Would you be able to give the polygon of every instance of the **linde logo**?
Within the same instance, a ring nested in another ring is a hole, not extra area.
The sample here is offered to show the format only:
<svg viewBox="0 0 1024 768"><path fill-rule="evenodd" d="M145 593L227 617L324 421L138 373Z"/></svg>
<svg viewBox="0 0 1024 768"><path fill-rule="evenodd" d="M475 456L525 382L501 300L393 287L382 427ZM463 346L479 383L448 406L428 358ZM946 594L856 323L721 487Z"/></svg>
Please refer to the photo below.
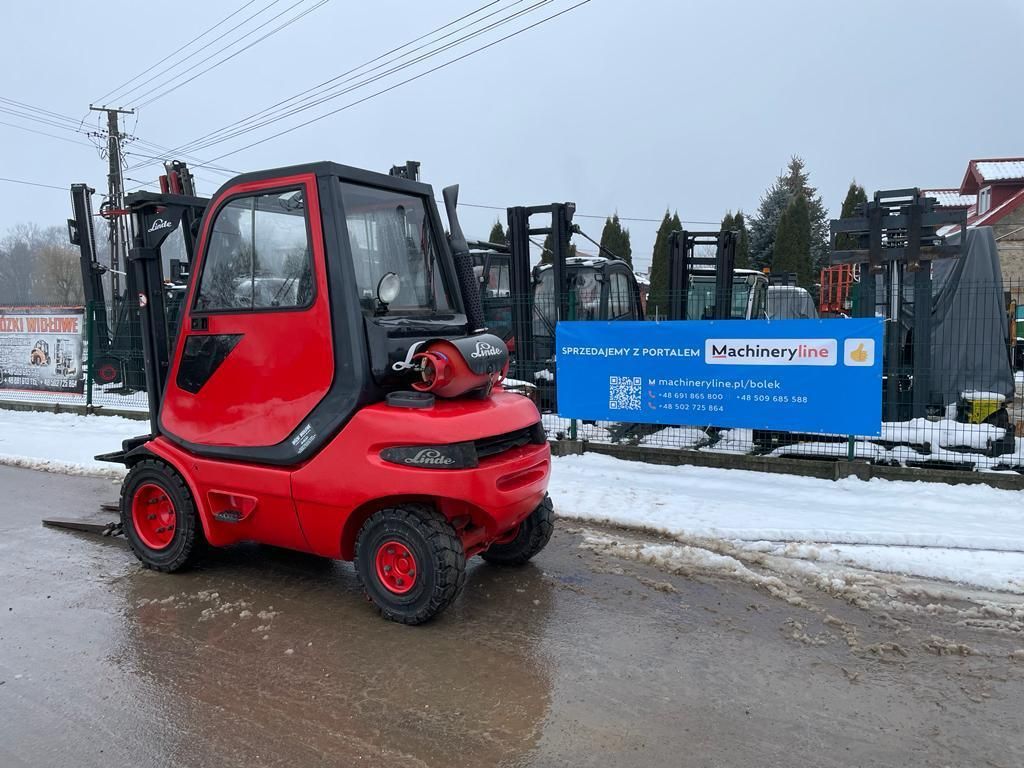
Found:
<svg viewBox="0 0 1024 768"><path fill-rule="evenodd" d="M151 226L146 232L151 233L164 229L172 228L174 225L170 221L159 218L153 222Z"/></svg>
<svg viewBox="0 0 1024 768"><path fill-rule="evenodd" d="M476 344L475 351L469 355L473 358L479 358L497 356L502 354L502 350L498 347L485 341L478 341Z"/></svg>
<svg viewBox="0 0 1024 768"><path fill-rule="evenodd" d="M436 449L422 449L412 456L404 459L404 463L412 465L440 465L445 466L454 464L455 460L448 456L446 456Z"/></svg>
<svg viewBox="0 0 1024 768"><path fill-rule="evenodd" d="M706 339L705 344L705 359L708 364L729 365L805 366L837 366L837 339Z"/></svg>

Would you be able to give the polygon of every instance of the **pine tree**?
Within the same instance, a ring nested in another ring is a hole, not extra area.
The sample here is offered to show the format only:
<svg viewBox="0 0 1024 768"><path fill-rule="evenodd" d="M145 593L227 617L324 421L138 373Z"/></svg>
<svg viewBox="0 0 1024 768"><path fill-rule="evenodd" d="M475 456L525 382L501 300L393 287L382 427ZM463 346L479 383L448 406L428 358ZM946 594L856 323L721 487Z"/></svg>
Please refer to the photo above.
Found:
<svg viewBox="0 0 1024 768"><path fill-rule="evenodd" d="M626 262L632 269L632 257L630 237L628 229L622 227L617 213L606 220L600 239L600 244L602 248Z"/></svg>
<svg viewBox="0 0 1024 768"><path fill-rule="evenodd" d="M828 264L829 250L829 217L821 196L816 189L809 184L809 175L805 169L805 163L799 156L793 155L787 168L786 185L792 197L803 195L807 206L810 225L810 249L813 270L818 270Z"/></svg>
<svg viewBox="0 0 1024 768"><path fill-rule="evenodd" d="M488 242L496 244L507 244L507 237L503 227L500 221L495 221L488 237Z"/></svg>
<svg viewBox="0 0 1024 768"><path fill-rule="evenodd" d="M721 231L733 230L739 232L735 258L735 268L749 268L749 233L746 224L745 216L742 211L738 211L734 214L729 211L723 218L721 225Z"/></svg>
<svg viewBox="0 0 1024 768"><path fill-rule="evenodd" d="M799 156L792 156L785 172L779 175L772 185L762 196L757 213L750 221L750 265L758 269L774 264L773 252L775 236L781 216L796 195L803 194L808 210L811 230L810 249L815 267L827 265L829 245L828 213L816 188L810 185L804 162Z"/></svg>
<svg viewBox="0 0 1024 768"><path fill-rule="evenodd" d="M865 189L853 180L850 185L848 191L841 208L841 218L847 218L855 215L857 205L868 202ZM856 236L844 233L839 233L836 239L836 250L848 250L856 248L858 244Z"/></svg>
<svg viewBox="0 0 1024 768"><path fill-rule="evenodd" d="M737 245L735 266L738 268L749 268L749 233L744 213L740 210L733 216L733 228L739 232L739 236Z"/></svg>
<svg viewBox="0 0 1024 768"><path fill-rule="evenodd" d="M773 272L784 273L796 273L798 285L808 288L813 287L813 279L814 273L811 248L812 230L809 205L802 194L797 194L780 217L775 238L771 267Z"/></svg>
<svg viewBox="0 0 1024 768"><path fill-rule="evenodd" d="M672 232L681 230L681 223L677 213L671 216L667 209L657 232L652 257L651 268L649 276L650 284L647 301L647 312L649 317L666 317L669 307L669 240Z"/></svg>
<svg viewBox="0 0 1024 768"><path fill-rule="evenodd" d="M553 262L552 237L550 233L545 237L541 254L540 264L550 264ZM577 256L577 249L576 245L570 242L568 251L567 258L572 258Z"/></svg>

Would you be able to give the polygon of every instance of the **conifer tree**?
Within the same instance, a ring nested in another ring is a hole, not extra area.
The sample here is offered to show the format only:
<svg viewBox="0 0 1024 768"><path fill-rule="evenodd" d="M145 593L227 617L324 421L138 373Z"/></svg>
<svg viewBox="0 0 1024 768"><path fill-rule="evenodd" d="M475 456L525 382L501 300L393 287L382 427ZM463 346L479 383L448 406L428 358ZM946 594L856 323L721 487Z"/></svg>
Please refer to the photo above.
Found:
<svg viewBox="0 0 1024 768"><path fill-rule="evenodd" d="M677 212L672 217L667 209L657 232L652 257L650 276L650 285L647 302L647 313L650 318L667 317L669 304L668 288L669 268L669 240L672 232L681 230L681 223Z"/></svg>
<svg viewBox="0 0 1024 768"><path fill-rule="evenodd" d="M606 220L600 239L600 245L610 253L623 260L632 268L632 257L630 237L628 229L622 227L617 213Z"/></svg>
<svg viewBox="0 0 1024 768"><path fill-rule="evenodd" d="M540 261L541 264L551 264L553 261L552 237L550 233L544 239ZM576 245L570 242L568 251L567 258L571 258L577 256L577 249Z"/></svg>
<svg viewBox="0 0 1024 768"><path fill-rule="evenodd" d="M841 208L841 218L846 218L851 217L855 214L858 204L866 203L867 199L866 193L863 187L858 185L854 179L850 185L848 191ZM852 235L844 233L839 233L836 239L836 250L849 250L857 247L857 238Z"/></svg>
<svg viewBox="0 0 1024 768"><path fill-rule="evenodd" d="M807 206L811 230L810 249L815 267L827 265L829 241L828 213L816 188L810 185L804 162L799 156L793 156L784 172L780 174L762 196L757 212L750 220L749 253L749 266L759 269L774 264L773 252L775 235L782 215L796 195L803 195Z"/></svg>
<svg viewBox="0 0 1024 768"><path fill-rule="evenodd" d="M507 244L507 238L503 227L500 221L495 221L488 237L488 242L496 244Z"/></svg>
<svg viewBox="0 0 1024 768"><path fill-rule="evenodd" d="M771 265L772 272L796 274L799 286L812 289L814 272L811 248L811 235L812 229L808 203L802 194L797 194L780 217L774 241L773 254Z"/></svg>

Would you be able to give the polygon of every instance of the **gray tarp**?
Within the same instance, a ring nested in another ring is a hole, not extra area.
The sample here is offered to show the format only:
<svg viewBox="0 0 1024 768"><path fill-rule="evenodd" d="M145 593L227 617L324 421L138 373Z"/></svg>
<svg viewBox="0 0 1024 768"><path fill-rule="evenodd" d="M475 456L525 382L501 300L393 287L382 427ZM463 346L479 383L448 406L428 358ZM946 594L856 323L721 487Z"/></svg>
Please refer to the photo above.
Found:
<svg viewBox="0 0 1024 768"><path fill-rule="evenodd" d="M962 391L981 391L998 393L1008 397L1014 395L1014 380L1008 354L1009 326L998 252L992 228L980 227L967 232L964 253L955 259L941 259L933 262L932 369L931 392L942 393L945 404L954 403Z"/></svg>

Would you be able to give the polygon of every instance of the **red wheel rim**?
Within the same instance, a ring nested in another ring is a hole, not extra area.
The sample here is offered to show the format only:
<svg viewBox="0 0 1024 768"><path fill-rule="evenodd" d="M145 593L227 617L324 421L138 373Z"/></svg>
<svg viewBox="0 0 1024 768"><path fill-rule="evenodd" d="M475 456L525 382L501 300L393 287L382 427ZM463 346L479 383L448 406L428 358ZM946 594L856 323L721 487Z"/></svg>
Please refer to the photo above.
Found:
<svg viewBox="0 0 1024 768"><path fill-rule="evenodd" d="M176 526L176 510L166 491L158 485L151 483L142 484L135 492L132 501L132 519L134 528L139 538L145 546L153 550L162 550L168 547L173 539Z"/></svg>
<svg viewBox="0 0 1024 768"><path fill-rule="evenodd" d="M415 585L418 573L415 557L406 545L396 540L390 540L381 544L376 552L375 561L376 572L379 580L390 592L401 595L410 591Z"/></svg>
<svg viewBox="0 0 1024 768"><path fill-rule="evenodd" d="M97 378L104 383L109 383L115 381L118 376L118 370L113 364L105 364L100 366L97 372Z"/></svg>

